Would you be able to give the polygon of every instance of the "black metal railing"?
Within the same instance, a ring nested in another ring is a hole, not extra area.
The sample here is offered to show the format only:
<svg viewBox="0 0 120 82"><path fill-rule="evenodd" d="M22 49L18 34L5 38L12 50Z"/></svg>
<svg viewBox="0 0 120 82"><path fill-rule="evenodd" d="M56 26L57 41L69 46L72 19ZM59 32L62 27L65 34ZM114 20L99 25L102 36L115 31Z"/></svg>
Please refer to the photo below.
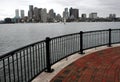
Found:
<svg viewBox="0 0 120 82"><path fill-rule="evenodd" d="M44 71L51 72L54 70L50 67L54 64L62 59L63 59L75 53L80 52L82 55L84 50L96 47L107 45L107 46L111 46L111 44L120 43L120 29L110 29L108 30L101 30L84 32L80 31L79 33L70 34L56 37L52 38L47 37L45 40L31 44L21 48L8 53L0 56L0 82L29 82L33 80L37 75Z"/></svg>
<svg viewBox="0 0 120 82"><path fill-rule="evenodd" d="M26 82L30 81L36 76L44 70L45 70L46 66L47 68L46 63L46 45L45 41L41 41L39 42L38 42L34 44L29 45L24 47L11 52L4 55L0 56L0 82Z"/></svg>

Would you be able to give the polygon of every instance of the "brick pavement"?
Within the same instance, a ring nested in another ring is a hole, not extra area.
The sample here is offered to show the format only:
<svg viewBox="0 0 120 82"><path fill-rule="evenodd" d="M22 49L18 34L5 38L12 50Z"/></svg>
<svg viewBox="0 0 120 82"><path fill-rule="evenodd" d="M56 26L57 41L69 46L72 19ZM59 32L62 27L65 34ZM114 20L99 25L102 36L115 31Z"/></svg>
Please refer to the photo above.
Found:
<svg viewBox="0 0 120 82"><path fill-rule="evenodd" d="M77 60L71 64L66 67L57 74L50 82L120 82L120 47L113 47L115 48L111 48L95 52L81 58Z"/></svg>

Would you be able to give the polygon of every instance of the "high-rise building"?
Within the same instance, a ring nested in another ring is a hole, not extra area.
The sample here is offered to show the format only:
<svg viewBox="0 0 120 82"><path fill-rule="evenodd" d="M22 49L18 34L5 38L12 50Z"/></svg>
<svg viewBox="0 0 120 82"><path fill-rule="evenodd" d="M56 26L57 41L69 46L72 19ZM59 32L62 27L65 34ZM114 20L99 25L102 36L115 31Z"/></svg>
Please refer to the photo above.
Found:
<svg viewBox="0 0 120 82"><path fill-rule="evenodd" d="M24 18L25 14L24 16L24 10L21 10L21 18Z"/></svg>
<svg viewBox="0 0 120 82"><path fill-rule="evenodd" d="M19 18L19 9L16 9L15 12L15 18Z"/></svg>
<svg viewBox="0 0 120 82"><path fill-rule="evenodd" d="M56 13L55 13L53 9L50 9L48 13L48 22L55 22Z"/></svg>
<svg viewBox="0 0 120 82"><path fill-rule="evenodd" d="M94 13L90 13L89 16L89 18L94 19L98 18L97 13L95 11Z"/></svg>
<svg viewBox="0 0 120 82"><path fill-rule="evenodd" d="M49 12L49 17L51 18L55 18L55 14L53 9L50 9Z"/></svg>
<svg viewBox="0 0 120 82"><path fill-rule="evenodd" d="M33 19L33 14L34 16L33 9L33 5L29 5L28 17L30 20Z"/></svg>
<svg viewBox="0 0 120 82"><path fill-rule="evenodd" d="M70 18L77 19L79 18L79 9L73 9L72 6L69 10L70 14Z"/></svg>
<svg viewBox="0 0 120 82"><path fill-rule="evenodd" d="M38 10L39 16L40 22L41 20L41 16L42 8L39 8Z"/></svg>
<svg viewBox="0 0 120 82"><path fill-rule="evenodd" d="M34 13L33 17L36 22L40 21L39 10L36 6L33 11Z"/></svg>
<svg viewBox="0 0 120 82"><path fill-rule="evenodd" d="M47 13L47 9L45 8L41 10L41 21L43 22L47 22L47 15L48 17Z"/></svg>
<svg viewBox="0 0 120 82"><path fill-rule="evenodd" d="M33 11L33 5L29 5L29 10L32 11Z"/></svg>
<svg viewBox="0 0 120 82"><path fill-rule="evenodd" d="M109 18L116 18L116 14L109 14Z"/></svg>
<svg viewBox="0 0 120 82"><path fill-rule="evenodd" d="M19 10L20 9L16 9L15 12L15 18L13 19L15 23L18 23L20 21Z"/></svg>
<svg viewBox="0 0 120 82"><path fill-rule="evenodd" d="M68 8L65 8L63 12L63 19L68 19L69 15L68 10Z"/></svg>

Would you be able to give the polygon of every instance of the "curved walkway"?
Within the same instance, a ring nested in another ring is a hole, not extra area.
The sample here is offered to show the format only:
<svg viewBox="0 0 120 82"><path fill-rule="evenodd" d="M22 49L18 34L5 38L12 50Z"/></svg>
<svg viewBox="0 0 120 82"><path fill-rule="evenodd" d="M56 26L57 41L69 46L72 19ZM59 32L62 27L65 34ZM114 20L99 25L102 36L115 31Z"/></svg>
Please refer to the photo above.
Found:
<svg viewBox="0 0 120 82"><path fill-rule="evenodd" d="M120 47L113 47L115 48L111 48L99 51L93 53L83 57L74 62L66 67L55 76L50 82L120 82Z"/></svg>

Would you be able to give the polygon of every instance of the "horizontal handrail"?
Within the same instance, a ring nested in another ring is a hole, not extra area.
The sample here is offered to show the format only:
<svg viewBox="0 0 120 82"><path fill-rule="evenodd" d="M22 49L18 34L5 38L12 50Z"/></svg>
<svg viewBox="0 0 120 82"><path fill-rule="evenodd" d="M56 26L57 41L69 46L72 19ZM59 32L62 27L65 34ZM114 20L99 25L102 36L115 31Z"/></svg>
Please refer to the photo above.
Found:
<svg viewBox="0 0 120 82"><path fill-rule="evenodd" d="M5 58L3 57L9 56L10 53L13 53L11 55L18 51L22 50L28 47L33 46L37 44L45 41L46 40L44 40L30 44L27 45L23 47L17 49L9 52L2 55L0 55L0 59Z"/></svg>
<svg viewBox="0 0 120 82"><path fill-rule="evenodd" d="M6 54L13 53L20 50L30 46L32 46L41 42L46 41L44 40L36 42L35 43L29 44L23 47L17 49L9 52L2 55L0 55L0 59L1 59L6 56L8 55ZM75 33L63 35L51 38L52 39L60 38L73 35L78 34L80 33L78 32L79 33ZM82 33L87 33L96 32L109 31L107 29L105 30L100 30L90 31L86 31ZM111 29L114 30L120 30L120 29Z"/></svg>

